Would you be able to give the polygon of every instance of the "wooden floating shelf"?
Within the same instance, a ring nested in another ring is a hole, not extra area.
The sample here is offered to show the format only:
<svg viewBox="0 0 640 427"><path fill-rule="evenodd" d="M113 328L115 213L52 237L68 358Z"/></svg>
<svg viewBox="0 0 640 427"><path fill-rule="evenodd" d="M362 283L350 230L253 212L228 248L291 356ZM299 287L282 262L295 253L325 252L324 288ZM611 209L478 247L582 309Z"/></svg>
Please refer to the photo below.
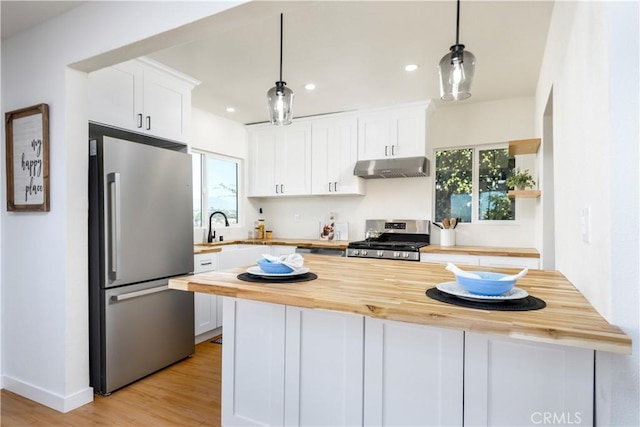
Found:
<svg viewBox="0 0 640 427"><path fill-rule="evenodd" d="M536 138L534 139L516 140L508 142L509 151L509 155L514 156L512 155L536 154L541 143L541 138Z"/></svg>
<svg viewBox="0 0 640 427"><path fill-rule="evenodd" d="M508 193L508 197L523 198L537 198L541 196L541 191L539 190L509 190Z"/></svg>

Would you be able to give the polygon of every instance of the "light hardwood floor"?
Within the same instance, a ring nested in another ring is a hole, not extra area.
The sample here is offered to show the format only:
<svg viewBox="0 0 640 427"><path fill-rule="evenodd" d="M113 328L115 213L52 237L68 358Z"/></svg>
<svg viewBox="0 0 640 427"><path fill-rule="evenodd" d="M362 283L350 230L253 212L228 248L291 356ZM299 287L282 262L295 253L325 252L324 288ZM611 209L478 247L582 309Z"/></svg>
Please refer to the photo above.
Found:
<svg viewBox="0 0 640 427"><path fill-rule="evenodd" d="M68 413L63 414L5 390L1 391L0 425L4 427L23 426L61 426L70 427L105 426L219 426L221 422L221 373L222 345L206 341L197 345L194 356L171 366L161 371L113 393L107 397L94 394L94 401Z"/></svg>

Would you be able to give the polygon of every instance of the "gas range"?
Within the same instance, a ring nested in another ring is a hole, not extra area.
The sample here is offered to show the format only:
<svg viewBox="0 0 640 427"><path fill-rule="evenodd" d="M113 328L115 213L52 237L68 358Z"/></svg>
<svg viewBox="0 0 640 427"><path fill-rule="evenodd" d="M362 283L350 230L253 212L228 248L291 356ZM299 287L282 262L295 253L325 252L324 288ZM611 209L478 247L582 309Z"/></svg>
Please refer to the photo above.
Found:
<svg viewBox="0 0 640 427"><path fill-rule="evenodd" d="M393 259L409 261L420 261L420 248L429 245L430 239L429 233L430 227L430 221L426 220L366 220L366 237L363 241L349 242L346 252L347 257L373 258L384 259Z"/></svg>

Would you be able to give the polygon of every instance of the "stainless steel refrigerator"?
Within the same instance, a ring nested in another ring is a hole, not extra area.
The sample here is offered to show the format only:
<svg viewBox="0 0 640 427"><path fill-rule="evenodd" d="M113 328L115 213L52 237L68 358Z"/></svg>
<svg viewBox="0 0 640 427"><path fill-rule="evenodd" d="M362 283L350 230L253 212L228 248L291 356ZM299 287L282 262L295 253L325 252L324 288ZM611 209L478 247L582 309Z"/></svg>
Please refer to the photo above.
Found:
<svg viewBox="0 0 640 427"><path fill-rule="evenodd" d="M107 394L193 354L194 350L194 309L192 293L168 289L168 278L191 273L193 268L192 177L191 155L110 136L90 137L89 178L89 250L90 380L95 392Z"/></svg>

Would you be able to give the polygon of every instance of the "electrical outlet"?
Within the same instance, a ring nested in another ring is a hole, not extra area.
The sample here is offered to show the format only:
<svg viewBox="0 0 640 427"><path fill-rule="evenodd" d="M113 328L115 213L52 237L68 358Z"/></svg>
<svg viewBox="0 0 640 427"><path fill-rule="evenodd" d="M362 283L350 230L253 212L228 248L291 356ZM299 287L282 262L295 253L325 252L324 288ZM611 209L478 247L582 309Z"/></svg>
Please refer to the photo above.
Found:
<svg viewBox="0 0 640 427"><path fill-rule="evenodd" d="M294 213L294 222L299 222L300 220L300 216L297 212L295 215Z"/></svg>

